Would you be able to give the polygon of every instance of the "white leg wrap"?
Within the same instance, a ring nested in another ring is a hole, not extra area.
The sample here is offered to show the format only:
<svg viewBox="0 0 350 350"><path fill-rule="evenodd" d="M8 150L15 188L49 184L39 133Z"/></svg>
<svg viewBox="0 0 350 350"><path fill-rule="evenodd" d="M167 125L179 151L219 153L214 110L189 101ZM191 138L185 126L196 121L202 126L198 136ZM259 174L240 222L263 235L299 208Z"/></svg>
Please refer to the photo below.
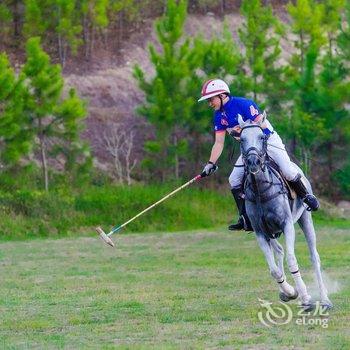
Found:
<svg viewBox="0 0 350 350"><path fill-rule="evenodd" d="M291 219L287 224L284 229L285 237L286 241L287 261L289 269L295 282L296 288L299 294L301 300L303 304L308 304L311 300L311 296L308 294L305 283L302 280L298 265L294 250L295 238L295 234L294 225Z"/></svg>
<svg viewBox="0 0 350 350"><path fill-rule="evenodd" d="M296 272L298 273L293 273L292 275L295 282L296 288L300 296L302 303L308 304L311 300L311 296L309 295L307 291L306 286L301 277L300 271Z"/></svg>
<svg viewBox="0 0 350 350"><path fill-rule="evenodd" d="M279 287L280 291L289 296L291 296L295 295L295 291L294 287L289 284L285 279L282 283L279 283Z"/></svg>

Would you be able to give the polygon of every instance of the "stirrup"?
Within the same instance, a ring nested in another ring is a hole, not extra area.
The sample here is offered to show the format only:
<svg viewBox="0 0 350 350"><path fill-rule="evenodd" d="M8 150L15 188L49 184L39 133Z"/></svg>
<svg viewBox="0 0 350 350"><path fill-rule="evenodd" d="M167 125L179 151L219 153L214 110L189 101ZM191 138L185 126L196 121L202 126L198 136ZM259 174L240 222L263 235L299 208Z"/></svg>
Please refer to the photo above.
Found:
<svg viewBox="0 0 350 350"><path fill-rule="evenodd" d="M244 219L240 216L237 223L229 225L228 228L229 230L233 231L237 231L244 230Z"/></svg>
<svg viewBox="0 0 350 350"><path fill-rule="evenodd" d="M234 231L238 231L243 230L249 232L253 231L253 229L251 226L249 219L247 219L244 215L240 215L238 222L236 224L232 224L228 226L228 229Z"/></svg>
<svg viewBox="0 0 350 350"><path fill-rule="evenodd" d="M251 225L249 218L248 218L244 215L241 216L244 223L244 230L248 232L254 231Z"/></svg>

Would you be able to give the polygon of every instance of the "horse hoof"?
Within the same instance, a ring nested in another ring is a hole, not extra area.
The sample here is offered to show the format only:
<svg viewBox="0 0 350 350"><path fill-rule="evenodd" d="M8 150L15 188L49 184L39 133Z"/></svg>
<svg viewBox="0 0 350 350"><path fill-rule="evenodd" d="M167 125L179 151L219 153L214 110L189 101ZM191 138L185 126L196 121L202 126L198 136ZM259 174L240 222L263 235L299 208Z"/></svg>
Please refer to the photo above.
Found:
<svg viewBox="0 0 350 350"><path fill-rule="evenodd" d="M332 302L328 301L324 302L320 302L322 303L320 304L322 309L322 311L327 311L333 308L333 306Z"/></svg>
<svg viewBox="0 0 350 350"><path fill-rule="evenodd" d="M301 306L302 307L304 312L308 312L313 311L316 307L315 303L311 302L307 303L302 303Z"/></svg>
<svg viewBox="0 0 350 350"><path fill-rule="evenodd" d="M289 296L283 292L280 292L279 296L281 301L286 302L290 302L288 301L293 300L297 298L298 297L298 293L296 289L295 291L295 294L291 296Z"/></svg>

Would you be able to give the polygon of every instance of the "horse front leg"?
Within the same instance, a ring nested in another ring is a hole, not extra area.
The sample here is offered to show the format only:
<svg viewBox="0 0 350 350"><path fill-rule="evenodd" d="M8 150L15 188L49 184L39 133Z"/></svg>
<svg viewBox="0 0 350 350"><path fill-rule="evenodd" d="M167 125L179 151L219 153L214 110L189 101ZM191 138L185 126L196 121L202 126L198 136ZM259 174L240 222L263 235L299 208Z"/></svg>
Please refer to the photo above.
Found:
<svg viewBox="0 0 350 350"><path fill-rule="evenodd" d="M287 260L288 266L293 278L298 292L301 300L302 305L306 311L313 309L314 306L311 301L311 297L308 292L305 284L301 276L295 253L294 244L295 246L295 232L293 222L291 217L287 222L284 228L284 235L285 233Z"/></svg>
<svg viewBox="0 0 350 350"><path fill-rule="evenodd" d="M271 239L269 243L275 253L276 258L277 262L277 265L283 276L283 280L282 281L278 281L280 292L280 299L285 302L295 299L298 297L298 293L295 288L290 285L287 281L286 276L284 270L284 251L283 246L276 240L278 239Z"/></svg>
<svg viewBox="0 0 350 350"><path fill-rule="evenodd" d="M298 221L298 223L304 233L308 246L310 254L310 258L313 265L316 276L318 283L321 301L321 305L327 309L332 308L332 304L328 297L328 293L322 278L320 258L316 246L316 236L312 219L310 212L305 210L302 215Z"/></svg>
<svg viewBox="0 0 350 350"><path fill-rule="evenodd" d="M268 264L271 275L277 282L280 290L280 297L282 301L288 301L296 298L298 295L294 288L286 282L284 274L283 267L282 269L278 266L276 264L273 252L270 243L266 238L264 234L260 233L256 233L257 240L260 247L264 254L266 260Z"/></svg>

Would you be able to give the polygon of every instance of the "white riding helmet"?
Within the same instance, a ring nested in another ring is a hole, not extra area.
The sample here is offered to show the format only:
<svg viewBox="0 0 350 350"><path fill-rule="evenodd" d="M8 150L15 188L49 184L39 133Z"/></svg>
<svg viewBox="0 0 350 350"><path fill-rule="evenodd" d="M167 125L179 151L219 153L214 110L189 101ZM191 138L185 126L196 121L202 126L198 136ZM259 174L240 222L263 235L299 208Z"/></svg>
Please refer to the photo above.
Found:
<svg viewBox="0 0 350 350"><path fill-rule="evenodd" d="M216 96L222 93L230 93L230 91L228 86L223 80L219 79L214 79L207 81L203 86L201 92L202 97L197 101L199 102L208 99L214 96Z"/></svg>

